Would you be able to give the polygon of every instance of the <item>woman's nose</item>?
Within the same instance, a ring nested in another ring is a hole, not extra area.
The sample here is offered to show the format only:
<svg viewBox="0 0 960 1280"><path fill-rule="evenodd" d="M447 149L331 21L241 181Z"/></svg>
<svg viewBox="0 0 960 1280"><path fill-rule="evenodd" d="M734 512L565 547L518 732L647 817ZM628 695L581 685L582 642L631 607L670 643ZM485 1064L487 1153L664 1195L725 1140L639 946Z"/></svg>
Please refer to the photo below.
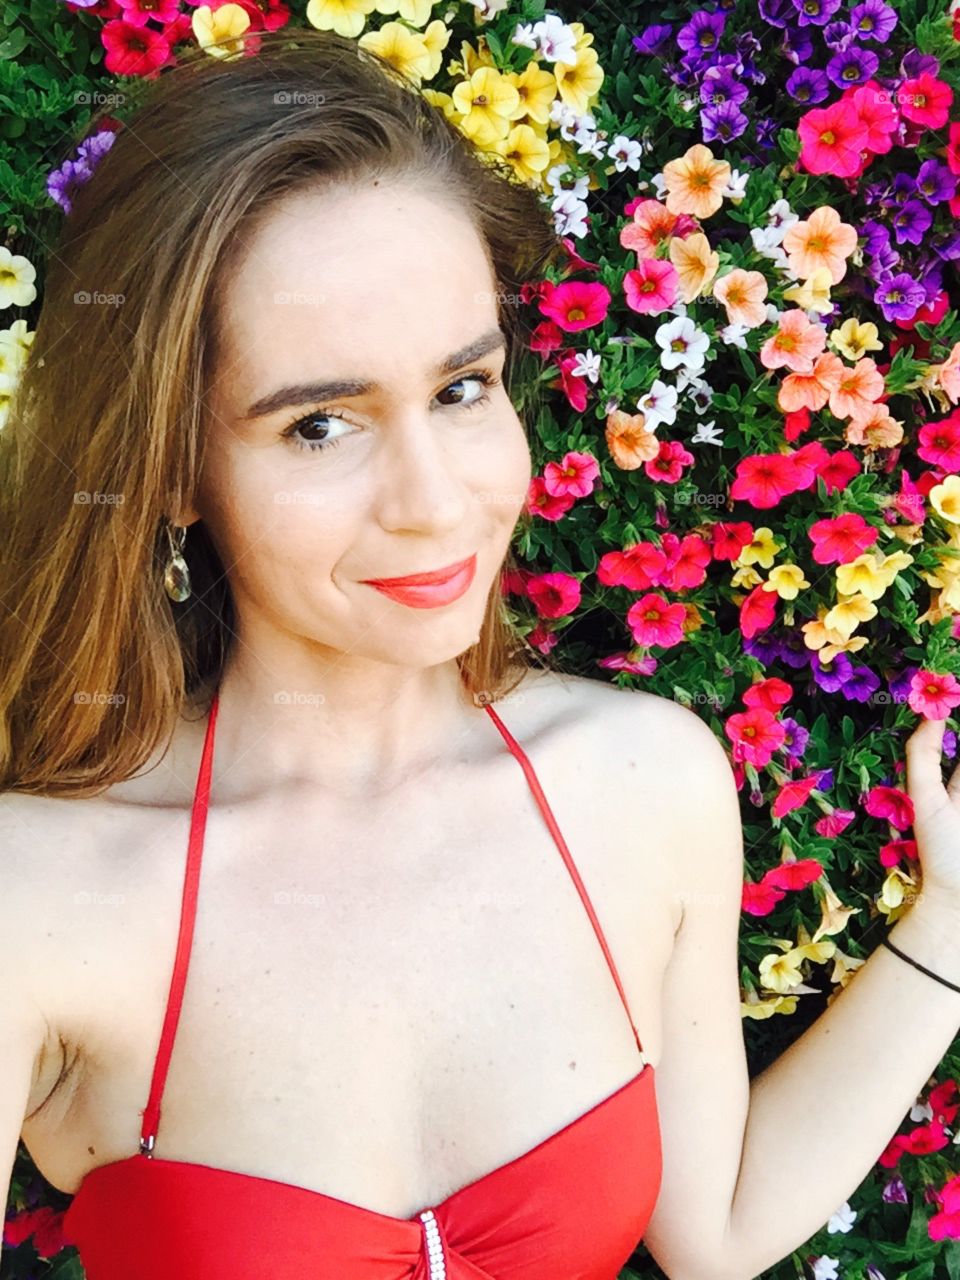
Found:
<svg viewBox="0 0 960 1280"><path fill-rule="evenodd" d="M379 521L384 528L391 531L411 530L441 532L454 528L465 520L469 507L469 489L463 478L452 426L424 413L396 417L389 430L380 458L379 487L377 509Z"/></svg>

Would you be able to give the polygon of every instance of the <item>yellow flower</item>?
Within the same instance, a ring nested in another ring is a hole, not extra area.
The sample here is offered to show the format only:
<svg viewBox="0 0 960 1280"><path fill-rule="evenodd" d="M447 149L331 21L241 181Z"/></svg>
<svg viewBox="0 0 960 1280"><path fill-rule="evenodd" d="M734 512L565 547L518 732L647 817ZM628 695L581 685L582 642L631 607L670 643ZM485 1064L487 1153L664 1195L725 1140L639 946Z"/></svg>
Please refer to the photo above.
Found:
<svg viewBox="0 0 960 1280"><path fill-rule="evenodd" d="M567 24L575 37L575 50L577 53L593 44L594 38L593 34L587 32L582 23L578 21L574 21Z"/></svg>
<svg viewBox="0 0 960 1280"><path fill-rule="evenodd" d="M701 232L694 232L685 237L674 236L670 238L668 247L669 259L679 275L679 298L687 304L702 293L715 275L719 266L719 254L711 248L707 237Z"/></svg>
<svg viewBox="0 0 960 1280"><path fill-rule="evenodd" d="M34 331L27 331L27 321L19 318L7 329L0 332L0 372L17 378L24 367L35 337Z"/></svg>
<svg viewBox="0 0 960 1280"><path fill-rule="evenodd" d="M21 255L14 255L7 247L0 247L0 309L12 306L26 306L35 300L37 293L34 283L37 271L27 258Z"/></svg>
<svg viewBox="0 0 960 1280"><path fill-rule="evenodd" d="M960 523L960 476L952 474L947 476L943 482L932 487L929 493L930 503L941 518L951 523Z"/></svg>
<svg viewBox="0 0 960 1280"><path fill-rule="evenodd" d="M763 579L759 573L751 567L744 566L737 569L731 577L731 585L739 588L742 587L751 590L756 586L762 583Z"/></svg>
<svg viewBox="0 0 960 1280"><path fill-rule="evenodd" d="M801 625L805 646L809 649L818 651L821 662L828 663L840 652L854 653L869 643L867 637L863 636L853 638L845 637L838 631L829 626L826 621L827 611L823 605L817 605L817 619L809 621Z"/></svg>
<svg viewBox="0 0 960 1280"><path fill-rule="evenodd" d="M576 61L571 64L560 62L554 63L554 72L561 99L579 115L585 114L599 91L604 79L604 74L599 65L598 54L592 49L586 48L578 52Z"/></svg>
<svg viewBox="0 0 960 1280"><path fill-rule="evenodd" d="M667 193L665 202L669 211L676 214L686 213L702 219L716 212L722 205L722 192L730 177L731 170L728 162L716 159L710 149L702 143L695 143L681 157L670 161L663 168L664 183Z"/></svg>
<svg viewBox="0 0 960 1280"><path fill-rule="evenodd" d="M802 568L795 564L784 564L773 568L763 589L775 592L781 599L792 600L796 598L800 589L812 585L805 577Z"/></svg>
<svg viewBox="0 0 960 1280"><path fill-rule="evenodd" d="M828 267L817 267L809 278L784 291L783 299L793 301L804 311L814 310L821 314L827 314L834 308L830 298L830 288L833 280Z"/></svg>
<svg viewBox="0 0 960 1280"><path fill-rule="evenodd" d="M872 618L878 613L877 609L863 593L844 598L825 615L824 622L831 629L839 633L844 640L848 640L859 624Z"/></svg>
<svg viewBox="0 0 960 1280"><path fill-rule="evenodd" d="M443 111L444 115L455 124L462 118L454 105L450 94L430 89L422 89L422 96L434 106Z"/></svg>
<svg viewBox="0 0 960 1280"><path fill-rule="evenodd" d="M885 560L877 558L877 553L865 552L851 561L837 566L835 573L838 592L845 595L861 594L870 600L879 599L892 583L898 570L889 566Z"/></svg>
<svg viewBox="0 0 960 1280"><path fill-rule="evenodd" d="M793 995L780 995L762 1000L754 992L751 998L745 1001L741 1001L740 1009L742 1017L749 1017L755 1020L765 1020L777 1013L787 1015L793 1015L797 1007L797 997Z"/></svg>
<svg viewBox="0 0 960 1280"><path fill-rule="evenodd" d="M510 72L506 77L518 91L524 110L525 116L539 124L546 125L549 121L550 106L557 96L558 88L556 77L531 61L520 75Z"/></svg>
<svg viewBox="0 0 960 1280"><path fill-rule="evenodd" d="M15 375L5 371L0 371L0 429L6 424L9 414L10 403L17 384L17 379Z"/></svg>
<svg viewBox="0 0 960 1280"><path fill-rule="evenodd" d="M540 177L540 189L544 193L552 196L555 194L546 179L546 174L556 165L562 162L562 144L559 139L553 138L548 141L548 154L549 158L547 168Z"/></svg>
<svg viewBox="0 0 960 1280"><path fill-rule="evenodd" d="M735 563L739 565L758 564L763 568L770 568L778 549L775 543L772 529L764 525L755 529L753 540L742 549Z"/></svg>
<svg viewBox="0 0 960 1280"><path fill-rule="evenodd" d="M365 33L358 41L359 45L384 58L417 86L431 66L431 56L421 35L399 22L391 21L386 23L378 30Z"/></svg>
<svg viewBox="0 0 960 1280"><path fill-rule="evenodd" d="M883 345L878 339L878 327L872 322L861 322L851 316L844 324L830 332L829 339L838 352L853 362L859 361L869 350L883 350Z"/></svg>
<svg viewBox="0 0 960 1280"><path fill-rule="evenodd" d="M308 0L306 15L308 22L313 26L323 30L334 30L337 34L347 37L358 37L364 26L366 17L374 10L376 0Z"/></svg>
<svg viewBox="0 0 960 1280"><path fill-rule="evenodd" d="M244 52L242 35L250 25L250 16L243 7L234 3L225 3L215 10L204 4L194 10L191 21L192 30L199 46L213 56L223 58Z"/></svg>
<svg viewBox="0 0 960 1280"><path fill-rule="evenodd" d="M390 15L399 12L400 17L415 27L421 27L428 21L432 8L432 0L376 0L375 10L384 15Z"/></svg>
<svg viewBox="0 0 960 1280"><path fill-rule="evenodd" d="M548 166L550 161L549 149L545 140L541 137L527 124L520 124L513 127L506 138L496 143L494 149L510 162L518 176L527 181L536 181Z"/></svg>
<svg viewBox="0 0 960 1280"><path fill-rule="evenodd" d="M442 51L447 47L450 37L450 31L440 19L436 19L428 25L422 35L423 43L427 50L430 60L429 67L423 78L428 81L437 74L442 64Z"/></svg>
<svg viewBox="0 0 960 1280"><path fill-rule="evenodd" d="M451 75L468 78L482 66L497 67L484 35L479 35L477 42L477 50L467 41L461 41L461 55L459 60L451 60L446 66Z"/></svg>
<svg viewBox="0 0 960 1280"><path fill-rule="evenodd" d="M461 130L479 146L488 147L507 136L510 121L516 119L522 110L517 89L494 68L481 67L472 74L469 80L458 83L453 90L453 103L464 115L460 124Z"/></svg>

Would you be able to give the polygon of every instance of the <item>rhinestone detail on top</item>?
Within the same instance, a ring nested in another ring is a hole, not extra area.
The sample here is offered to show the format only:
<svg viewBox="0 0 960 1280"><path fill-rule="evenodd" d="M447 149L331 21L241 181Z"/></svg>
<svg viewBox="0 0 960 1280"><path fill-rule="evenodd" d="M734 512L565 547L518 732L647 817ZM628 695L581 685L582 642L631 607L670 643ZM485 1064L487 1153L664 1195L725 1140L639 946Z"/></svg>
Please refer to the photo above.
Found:
<svg viewBox="0 0 960 1280"><path fill-rule="evenodd" d="M425 1235L425 1245L429 1268L429 1280L445 1280L446 1272L443 1246L440 1235L439 1227L432 1208L422 1212L419 1216L423 1223Z"/></svg>

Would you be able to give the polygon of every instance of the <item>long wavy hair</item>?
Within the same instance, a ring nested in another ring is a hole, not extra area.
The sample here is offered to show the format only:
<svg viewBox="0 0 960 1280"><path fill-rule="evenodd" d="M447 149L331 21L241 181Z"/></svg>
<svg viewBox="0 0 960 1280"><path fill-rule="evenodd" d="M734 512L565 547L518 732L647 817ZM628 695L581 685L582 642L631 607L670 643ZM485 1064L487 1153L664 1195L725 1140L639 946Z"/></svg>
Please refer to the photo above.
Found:
<svg viewBox="0 0 960 1280"><path fill-rule="evenodd" d="M471 218L488 251L498 288L497 311L507 342L506 385L511 394L518 357L528 336L515 298L563 249L538 190L515 179L508 163L479 153L450 120L384 60L347 38L313 29L263 33L255 56L216 58L194 49L152 81L130 89L144 94L87 183L77 189L50 256L35 337L0 436L0 499L4 545L0 581L0 789L56 795L94 795L136 773L171 736L186 705L203 706L217 685L236 630L229 580L202 520L191 525L185 549L194 594L180 605L163 588L170 520L193 497L203 456L205 399L214 369L218 302L236 248L278 200L301 187L399 175L449 193ZM539 659L508 619L503 598L503 574L516 566L510 553L491 588L478 641L457 658L465 696L478 702L504 696Z"/></svg>

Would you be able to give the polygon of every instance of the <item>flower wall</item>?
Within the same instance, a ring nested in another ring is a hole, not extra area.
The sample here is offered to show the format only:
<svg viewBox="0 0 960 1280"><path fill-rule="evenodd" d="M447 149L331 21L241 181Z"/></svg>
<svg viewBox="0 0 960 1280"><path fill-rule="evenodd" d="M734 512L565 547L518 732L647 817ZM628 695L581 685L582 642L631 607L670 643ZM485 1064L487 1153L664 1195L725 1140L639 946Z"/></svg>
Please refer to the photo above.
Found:
<svg viewBox="0 0 960 1280"><path fill-rule="evenodd" d="M903 779L903 742L920 717L949 718L943 750L954 758L960 689L960 191L960 10L943 0L756 0L638 6L630 28L609 5L409 0L233 0L216 6L183 0L12 0L18 19L0 50L0 84L12 109L0 126L0 191L8 234L0 255L0 414L28 354L42 290L44 244L124 122L125 88L175 62L178 50L197 43L212 56L257 56L257 33L286 26L334 29L390 57L480 150L497 153L542 194L567 249L563 264L520 296L532 335L517 405L528 421L535 471L505 588L507 605L530 645L565 669L679 700L699 713L726 746L742 798L745 856L740 947L743 1026L752 1073L761 1070L833 1001L922 886ZM911 1280L960 1276L960 1156L956 1155L959 1055L951 1051L862 1184L810 1241L769 1275ZM11 1190L0 1278L83 1274L57 1232L67 1199L41 1180L21 1147ZM625 1276L660 1274L641 1244Z"/></svg>

